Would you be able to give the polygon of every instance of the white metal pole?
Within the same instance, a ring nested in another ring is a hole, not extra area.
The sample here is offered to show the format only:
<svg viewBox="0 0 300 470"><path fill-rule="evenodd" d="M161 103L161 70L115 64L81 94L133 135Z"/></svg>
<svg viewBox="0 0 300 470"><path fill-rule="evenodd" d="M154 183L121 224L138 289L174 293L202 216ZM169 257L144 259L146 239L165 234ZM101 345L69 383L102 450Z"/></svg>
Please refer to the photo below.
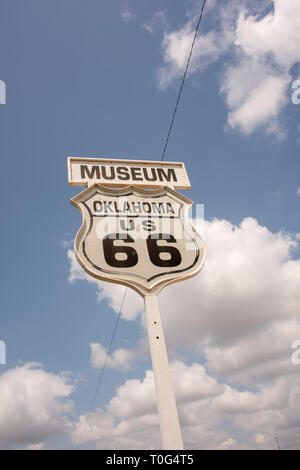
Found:
<svg viewBox="0 0 300 470"><path fill-rule="evenodd" d="M183 444L178 416L173 388L164 336L159 309L157 295L145 295L144 299L147 318L147 325L153 371L155 382L158 408L163 449L168 450L180 450L184 449Z"/></svg>

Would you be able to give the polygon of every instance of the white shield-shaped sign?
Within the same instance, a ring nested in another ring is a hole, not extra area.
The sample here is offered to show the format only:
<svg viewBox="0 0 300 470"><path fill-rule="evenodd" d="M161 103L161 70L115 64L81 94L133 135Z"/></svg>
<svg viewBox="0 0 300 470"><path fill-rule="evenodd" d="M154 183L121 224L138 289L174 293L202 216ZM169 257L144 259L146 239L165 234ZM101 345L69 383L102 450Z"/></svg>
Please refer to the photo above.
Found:
<svg viewBox="0 0 300 470"><path fill-rule="evenodd" d="M193 276L199 272L203 266L205 257L205 244L190 222L187 212L193 203L187 198L167 187L155 190L145 190L132 186L120 189L111 189L95 184L74 197L71 201L82 212L83 222L75 240L75 252L77 259L86 272L97 279L124 284L134 289L143 296L147 294L157 294L164 286Z"/></svg>

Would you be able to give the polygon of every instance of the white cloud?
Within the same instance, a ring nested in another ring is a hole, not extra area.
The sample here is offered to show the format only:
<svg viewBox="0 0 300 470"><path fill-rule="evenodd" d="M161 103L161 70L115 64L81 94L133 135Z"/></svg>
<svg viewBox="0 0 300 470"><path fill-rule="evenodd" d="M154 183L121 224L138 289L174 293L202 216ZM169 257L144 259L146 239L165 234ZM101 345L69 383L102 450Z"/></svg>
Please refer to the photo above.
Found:
<svg viewBox="0 0 300 470"><path fill-rule="evenodd" d="M173 381L176 385L176 397L178 403L182 403L206 398L218 395L222 392L222 388L213 377L208 375L203 365L195 363L189 366L180 361L177 361L172 364L172 371Z"/></svg>
<svg viewBox="0 0 300 470"><path fill-rule="evenodd" d="M126 2L123 7L121 14L123 21L128 22L136 18L137 16L137 15L134 11L130 10L127 2Z"/></svg>
<svg viewBox="0 0 300 470"><path fill-rule="evenodd" d="M287 91L291 78L290 74L279 74L272 70L266 63L252 58L243 58L238 66L228 67L220 90L225 96L225 100L229 109L228 118L228 125L232 128L238 128L243 134L250 134L263 125L269 133L274 133L279 137L284 137L285 133L278 119L279 114L282 108L287 104L288 100Z"/></svg>
<svg viewBox="0 0 300 470"><path fill-rule="evenodd" d="M226 449L234 447L237 443L236 439L230 438L220 444L220 449Z"/></svg>
<svg viewBox="0 0 300 470"><path fill-rule="evenodd" d="M236 226L225 220L206 221L204 235L207 247L207 260L203 271L195 278L175 286L170 286L160 294L159 301L164 320L167 340L170 348L203 348L212 362L212 354L219 350L220 356L226 353L226 349L240 343L241 346L248 341L257 353L257 365L261 361L258 356L260 349L263 358L265 354L265 348L261 349L261 335L265 332L270 349L275 336L283 335L286 342L286 356L289 349L288 337L292 340L293 329L288 326L288 322L297 322L300 297L298 282L300 275L300 260L292 260L292 254L297 242L290 236L284 233L273 233L251 218L245 218L240 225ZM227 366L227 372L236 370L234 362ZM286 328L280 328L280 323L286 324ZM249 357L249 367L254 365ZM278 324L273 332L272 327ZM219 365L218 373L222 373Z"/></svg>
<svg viewBox="0 0 300 470"><path fill-rule="evenodd" d="M146 371L144 380L143 381L136 379L127 380L124 385L118 388L115 396L109 401L108 409L110 413L121 418L134 418L138 416L146 415L156 413L156 401L154 383L152 371Z"/></svg>
<svg viewBox="0 0 300 470"><path fill-rule="evenodd" d="M256 445L261 446L267 444L270 440L270 436L267 434L258 433L256 434L255 434L253 439L255 444L258 444Z"/></svg>
<svg viewBox="0 0 300 470"><path fill-rule="evenodd" d="M141 24L141 27L144 29L151 35L155 34L158 31L162 29L167 27L167 20L166 13L163 11L158 11L153 15L152 19Z"/></svg>
<svg viewBox="0 0 300 470"><path fill-rule="evenodd" d="M139 449L150 448L154 449L159 448L160 442L158 426L159 423L156 414L155 392L152 371L147 371L144 381L137 380L127 380L124 385L118 388L114 397L110 400L106 411L98 410L87 415L82 415L74 427L72 434L72 439L73 443L77 443L84 444L88 442L96 442L97 449Z"/></svg>
<svg viewBox="0 0 300 470"><path fill-rule="evenodd" d="M246 15L246 12L241 12L238 19L236 33L236 45L242 49L245 54L254 57L264 56L269 53L277 65L281 66L285 69L291 68L294 64L300 60L300 53L298 45L300 37L300 10L298 0L274 0L274 13L270 13L263 18L258 20L257 16Z"/></svg>
<svg viewBox="0 0 300 470"><path fill-rule="evenodd" d="M158 73L159 85L161 89L165 89L173 80L183 75L194 36L194 23L188 22L182 29L172 32L164 34L162 45L164 53L164 61L166 65L160 68ZM219 32L211 31L204 35L202 35L196 40L190 64L189 72L194 72L198 70L202 70L209 64L215 61L229 46L232 40L230 30L225 33L225 31Z"/></svg>
<svg viewBox="0 0 300 470"><path fill-rule="evenodd" d="M300 187L298 187L297 190L297 195L300 195Z"/></svg>
<svg viewBox="0 0 300 470"><path fill-rule="evenodd" d="M248 383L255 383L274 378L282 374L295 373L297 372L291 361L291 343L293 338L300 337L300 324L296 318L295 320L275 322L269 327L263 329L254 336L251 341L247 338L242 339L227 347L219 348L218 346L214 347L207 347L206 354L209 368L213 369L219 376L229 376L232 380L236 375L239 380Z"/></svg>
<svg viewBox="0 0 300 470"><path fill-rule="evenodd" d="M119 312L124 294L126 288L117 284L113 284L95 279L86 273L80 266L75 257L73 250L68 250L67 254L70 264L69 282L73 283L80 280L85 280L97 287L97 299L100 303L104 299L115 312ZM141 297L133 291L129 289L127 289L122 311L122 318L126 320L135 320L140 312L143 310L143 302Z"/></svg>
<svg viewBox="0 0 300 470"><path fill-rule="evenodd" d="M300 432L300 415L297 402L300 386L298 378L290 382L281 377L271 386L260 388L256 391L239 390L227 384L218 383L199 363L188 366L178 360L171 365L171 369L185 447L191 449L260 448L258 449L275 448L275 441L271 438L277 433L286 447L297 448L298 443L293 444L289 434ZM110 401L105 410L98 410L89 415L82 415L74 427L72 437L74 444L81 437L81 444L96 442L97 449L159 449L161 445L159 435L159 422L156 409L154 383L152 371L147 371L144 380L128 380L116 390L116 394ZM235 428L236 436L238 428L243 431L243 440L238 441L237 437L232 437L225 423L230 421ZM191 386L186 385L182 390L181 385L185 383L186 378Z"/></svg>
<svg viewBox="0 0 300 470"><path fill-rule="evenodd" d="M122 386L118 388L115 395L108 404L105 412L100 409L88 416L83 414L74 428L72 435L73 442L77 441L80 435L83 443L96 441L97 448L102 449L141 449L161 449L159 430L159 421L157 416L155 391L152 371L146 371L144 380L127 380ZM199 423L195 413L195 407L192 409L184 405L196 403L208 422L213 423L207 410L205 400L215 396L222 391L222 386L218 385L214 379L208 376L201 365L196 364L189 367L178 361L172 365L173 379L178 400L181 404L180 408L185 407L181 415L182 426L186 431L185 435L188 448L193 448L194 432ZM196 439L201 439L201 433L203 434L202 439L213 439L217 443L219 439L225 440L226 433L217 431L213 433L206 429L198 409L198 415L202 430L196 432ZM183 384L186 378L189 384Z"/></svg>
<svg viewBox="0 0 300 470"><path fill-rule="evenodd" d="M0 377L0 394L1 398L0 403L0 444L3 449L15 445L26 444L35 445L40 443L42 439L46 439L56 434L68 432L70 425L67 415L71 410L73 403L67 399L73 390L73 386L71 385L67 376L62 374L56 375L44 371L39 365L31 363L5 371Z"/></svg>
<svg viewBox="0 0 300 470"><path fill-rule="evenodd" d="M113 417L108 414L105 414L98 409L96 413L89 413L85 415L81 415L78 423L76 423L72 432L72 441L74 445L79 446L87 442L92 442L98 439L103 439L107 438L111 439L111 431L114 424Z"/></svg>
<svg viewBox="0 0 300 470"><path fill-rule="evenodd" d="M67 240L62 240L61 242L61 246L63 249L67 249L72 247L74 243L74 239L65 239Z"/></svg>
<svg viewBox="0 0 300 470"><path fill-rule="evenodd" d="M110 355L106 358L107 354L107 350L99 343L91 343L90 345L91 353L90 362L93 368L102 368L106 360L106 368L110 368L119 370L123 371L127 371L130 367L133 361L133 360L137 358L138 351L124 348L120 348L116 350Z"/></svg>
<svg viewBox="0 0 300 470"><path fill-rule="evenodd" d="M32 444L27 446L25 450L45 450L45 445L42 441L42 443Z"/></svg>
<svg viewBox="0 0 300 470"><path fill-rule="evenodd" d="M166 288L158 297L165 327L166 339L171 357L176 357L176 349L190 351L203 351L209 368L221 375L239 380L260 381L269 380L283 370L287 373L291 373L296 369L290 366L291 342L300 335L298 316L300 297L298 281L300 277L300 259L293 259L293 250L300 243L297 238L283 232L273 233L252 218L246 218L238 226L224 220L205 221L203 234L207 247L207 260L203 271L193 279ZM82 271L77 274L73 254L69 252L71 264L71 279L87 279L91 282L95 282ZM113 290L106 290L105 294L113 308L118 311L122 293L121 289L118 298ZM138 304L139 296L134 294L132 308L136 315L143 310L143 303Z"/></svg>
<svg viewBox="0 0 300 470"><path fill-rule="evenodd" d="M299 306L300 302L300 260L293 257L294 250L299 244L300 239L284 232L274 233L251 218L246 218L238 225L216 219L204 222L202 234L207 246L207 260L203 271L193 279L166 288L159 296L159 301L170 359L174 361L179 351L182 358L185 353L193 354L194 364L186 365L183 360L173 362L172 371L185 444L189 448L224 448L233 439L238 442L229 448L274 448L276 443L272 437L276 431L284 448L297 448L296 434L300 429L300 416L296 399L300 389L299 368L291 362L293 340L300 338ZM160 445L159 436L153 442L153 435L159 434L152 372L148 370L144 380L128 380L119 388L104 410L93 413L89 439L96 442L97 448L149 448ZM105 437L99 437L97 428L104 429L103 420L108 420L111 424ZM239 442L236 431L233 436L231 426L242 430L243 440ZM73 431L73 437L77 435L81 426L79 421ZM135 306L136 312L143 311L143 304ZM126 365L129 358L119 360ZM270 436L269 441L261 435Z"/></svg>
<svg viewBox="0 0 300 470"><path fill-rule="evenodd" d="M225 84L221 89L226 94L226 101L229 108L228 123L231 128L239 128L244 134L250 134L259 127L265 127L268 132L273 133L280 137L284 136L284 130L279 120L280 112L289 101L287 92L292 79L290 71L295 64L300 61L300 53L297 45L300 40L300 9L298 0L274 0L274 12L268 14L261 19L253 15L247 15L245 11L240 12L236 25L236 36L235 40L236 52L236 64L228 68L225 77Z"/></svg>
<svg viewBox="0 0 300 470"><path fill-rule="evenodd" d="M300 61L300 6L298 0L273 0L274 10L260 17L259 13L265 5L254 2L232 0L222 4L217 9L207 10L203 20L214 25L208 32L199 34L193 54L189 73L203 70L226 53L232 53L226 57L227 63L220 86L220 91L224 97L228 110L227 124L229 128L236 129L245 134L250 134L260 128L280 138L287 136L282 116L282 111L289 101L289 86L292 80L292 67ZM165 32L162 43L164 64L159 71L159 85L163 90L178 77L182 77L193 38L196 17L189 18L185 25L177 30ZM214 22L209 19L213 12Z"/></svg>
<svg viewBox="0 0 300 470"><path fill-rule="evenodd" d="M215 0L206 3L203 20L195 42L189 68L189 74L198 71L202 71L209 65L217 60L232 47L235 37L234 18L236 21L236 16L237 4L233 1L216 7L216 2ZM198 19L200 6L199 2L192 2L187 12L188 19L184 25L176 30L171 31L165 30L163 36L162 45L164 64L158 71L158 81L160 89L165 89L175 80L182 77L190 51L195 32L195 26ZM209 19L212 14L214 27L210 29L207 33L202 33L205 24Z"/></svg>

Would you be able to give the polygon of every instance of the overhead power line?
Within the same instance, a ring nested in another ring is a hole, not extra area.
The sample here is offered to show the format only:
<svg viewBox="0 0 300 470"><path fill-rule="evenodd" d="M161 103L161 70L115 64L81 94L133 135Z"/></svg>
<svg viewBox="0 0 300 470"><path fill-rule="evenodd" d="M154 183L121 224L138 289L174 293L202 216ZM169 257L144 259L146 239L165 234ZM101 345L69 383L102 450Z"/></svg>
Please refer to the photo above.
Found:
<svg viewBox="0 0 300 470"><path fill-rule="evenodd" d="M99 378L95 392L91 405L90 410L91 413L95 405L96 400L103 378L104 373L113 342L116 332L120 317L123 307L127 291L127 287L126 287L123 295L121 304L116 320L112 335L109 346L107 350L105 359Z"/></svg>
<svg viewBox="0 0 300 470"><path fill-rule="evenodd" d="M103 378L107 363L113 342L116 332L119 321L122 311L127 291L128 288L126 287L123 295L121 304L115 323L111 339L106 354L105 360L101 369L98 381L95 392L93 396L88 414L87 419L85 423L85 427L86 427L89 421L90 417L95 405L98 394L99 393ZM76 449L78 450L79 446L80 446L84 429L82 429L77 443ZM83 425L84 427L84 422Z"/></svg>
<svg viewBox="0 0 300 470"><path fill-rule="evenodd" d="M176 114L181 96L186 77L189 67L194 47L195 42L198 34L199 27L201 22L204 9L207 0L204 0L202 6L199 16L195 31L194 37L192 42L191 47L186 66L182 80L179 90L177 99L176 103L169 128L164 147L161 159L162 162L164 160L166 151L173 126Z"/></svg>
<svg viewBox="0 0 300 470"><path fill-rule="evenodd" d="M201 22L204 9L207 0L204 0L201 9L196 27L195 32L187 62L186 66L179 91L176 103L169 128L164 147L161 159L162 162L164 160L166 151L171 133L182 92L188 70L199 28ZM126 287L123 295L121 305L117 317L108 349L107 350L105 360L102 368L100 374L96 389L92 399L90 409L87 418L86 425L87 425L91 414L94 408L98 394L100 390L103 379L104 374L109 356L119 321L127 291L128 288ZM82 439L83 429L82 429L77 445L77 449L79 448Z"/></svg>

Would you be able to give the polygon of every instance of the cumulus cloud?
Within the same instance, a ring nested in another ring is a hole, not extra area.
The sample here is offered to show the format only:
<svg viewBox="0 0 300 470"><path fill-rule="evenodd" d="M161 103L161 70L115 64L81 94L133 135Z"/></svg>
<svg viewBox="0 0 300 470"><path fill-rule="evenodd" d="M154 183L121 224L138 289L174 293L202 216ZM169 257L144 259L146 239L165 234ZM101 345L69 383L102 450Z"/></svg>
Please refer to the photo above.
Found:
<svg viewBox="0 0 300 470"><path fill-rule="evenodd" d="M93 368L102 368L105 363L106 368L117 369L117 370L126 371L131 367L132 362L136 359L138 355L138 351L124 348L120 348L116 350L110 355L107 356L107 350L99 343L91 343L90 346L91 351L90 362Z"/></svg>
<svg viewBox="0 0 300 470"><path fill-rule="evenodd" d="M268 14L263 19L258 19L256 15L250 15L245 12L240 13L237 24L237 30L236 45L242 49L247 55L260 56L270 54L272 59L280 66L284 68L289 68L300 60L300 52L297 43L299 40L300 12L298 0L273 0L274 4L274 11Z"/></svg>
<svg viewBox="0 0 300 470"><path fill-rule="evenodd" d="M136 380L127 380L124 385L118 388L115 395L110 401L105 410L98 410L94 412L80 416L79 420L75 425L71 436L74 443L80 442L82 444L89 442L96 442L97 449L134 449L145 448L150 445L150 448L159 448L160 444L158 418L156 414L156 404L154 384L152 371L147 371L144 381Z"/></svg>
<svg viewBox="0 0 300 470"><path fill-rule="evenodd" d="M227 449L256 448L260 449L275 448L274 435L278 433L285 448L298 448L289 442L289 434L298 432L300 420L296 398L299 392L299 381L293 379L292 383L281 377L270 386L253 391L240 390L230 385L218 383L201 364L187 365L180 361L172 363L171 368L185 448L190 449ZM146 371L144 380L128 380L116 390L116 394L110 401L104 410L97 410L89 415L82 415L74 427L72 437L74 443L80 438L82 444L95 442L98 449L159 449L161 445L159 437L159 421L156 408L154 383L152 371ZM235 438L231 435L230 427L225 426L230 420L235 429ZM186 386L182 390L181 385L185 383L185 378L192 387ZM243 439L238 441L238 429L242 431Z"/></svg>
<svg viewBox="0 0 300 470"><path fill-rule="evenodd" d="M184 27L176 31L165 33L163 39L162 46L164 53L164 61L166 65L160 68L158 73L159 85L161 89L166 89L174 79L181 77L185 69L192 42L194 37L194 24L189 21ZM226 51L232 41L231 30L226 31L224 30L222 35L220 32L211 31L206 34L201 35L201 40L196 41L190 65L190 72L194 72L198 70L202 70L211 63L217 60L222 53Z"/></svg>
<svg viewBox="0 0 300 470"><path fill-rule="evenodd" d="M280 111L288 102L287 92L292 79L291 69L300 59L300 53L297 44L300 39L300 12L299 3L295 0L284 1L280 0L274 0L274 11L260 19L255 15L249 15L249 11L240 11L236 25L236 32L235 43L237 56L235 65L229 67L225 76L225 85L220 89L226 94L226 101L229 109L228 124L233 128L238 128L246 134L252 133L258 126L264 126L268 132L274 133L279 137L285 134L279 121Z"/></svg>
<svg viewBox="0 0 300 470"><path fill-rule="evenodd" d="M31 363L5 371L0 377L0 447L5 448L15 445L27 444L41 447L41 439L46 439L54 435L67 432L70 428L70 423L67 417L72 408L72 403L68 398L73 390L73 386L66 375L56 375L45 371L37 364Z"/></svg>
<svg viewBox="0 0 300 470"><path fill-rule="evenodd" d="M167 19L165 11L159 11L155 12L151 20L145 22L140 25L144 29L151 35L155 34L158 31L167 27Z"/></svg>
<svg viewBox="0 0 300 470"><path fill-rule="evenodd" d="M126 320L135 320L140 312L143 308L143 302L140 296L131 290L117 284L113 284L95 279L93 278L84 271L78 263L75 257L73 250L69 249L67 255L70 262L69 282L72 283L82 280L86 280L91 284L95 285L97 290L97 301L107 300L108 304L114 311L119 312L124 294L126 289L126 295L122 310L122 318Z"/></svg>
<svg viewBox="0 0 300 470"><path fill-rule="evenodd" d="M178 285L168 287L160 296L160 303L171 349L175 345L186 348L198 347L205 348L206 354L219 348L222 352L236 344L251 340L255 350L260 351L260 335L264 332L271 348L276 335L285 335L286 352L289 348L288 338L292 339L293 329L289 322L297 322L300 297L298 282L300 274L300 260L293 259L293 251L299 243L294 237L283 232L274 233L262 226L254 218L246 218L238 226L224 220L206 221L204 225L204 236L207 247L207 260L203 271L195 278ZM280 328L279 324L285 324L286 328ZM249 358L249 366L253 360ZM265 349L261 354L265 356Z"/></svg>
<svg viewBox="0 0 300 470"><path fill-rule="evenodd" d="M235 37L235 29L234 20L236 20L238 5L236 1L227 2L216 7L216 2L213 0L206 2L202 24L195 42L189 69L189 74L198 71L202 71L209 65L218 59L232 47ZM180 77L181 78L186 65L195 32L195 27L199 14L200 2L191 2L187 14L187 21L183 26L175 30L171 31L166 28L163 35L162 46L164 65L159 68L158 75L158 83L160 88L164 89L170 85L173 81ZM203 24L208 21L214 26L207 32L203 32ZM213 11L214 22L209 19Z"/></svg>
<svg viewBox="0 0 300 470"><path fill-rule="evenodd" d="M128 380L116 390L116 394L108 404L105 411L98 410L90 415L82 415L74 428L72 435L73 442L77 441L78 437L82 435L82 443L95 442L98 449L123 449L157 449L161 448L154 382L152 371L146 371L144 380ZM221 392L222 389L213 378L207 376L202 366L196 364L189 367L180 362L174 362L171 368L177 397L180 404L180 410L186 403L197 403L204 414L208 415L205 405L205 401L208 397L212 397ZM187 407L180 413L183 429L187 428L191 440L195 439L192 427L199 424L194 414L195 410ZM218 440L218 435L224 440L226 433L216 431L214 439ZM207 430L203 429L203 439L214 434ZM199 383L203 383L203 390L199 390ZM196 438L201 440L199 431ZM185 378L189 384L183 384ZM198 418L203 422L198 412Z"/></svg>
<svg viewBox="0 0 300 470"><path fill-rule="evenodd" d="M42 443L33 444L29 445L24 449L26 450L45 450L45 445L42 441Z"/></svg>
<svg viewBox="0 0 300 470"><path fill-rule="evenodd" d="M128 22L136 18L137 16L137 15L134 11L130 9L127 2L123 5L123 6L121 14L121 17L123 21Z"/></svg>
<svg viewBox="0 0 300 470"><path fill-rule="evenodd" d="M255 434L253 439L256 444L260 446L265 444L269 442L271 437L266 434L258 433L256 434Z"/></svg>
<svg viewBox="0 0 300 470"><path fill-rule="evenodd" d="M251 377L257 365L255 377L263 379L265 369L266 377L271 377L269 368L279 371L287 366L292 341L300 335L298 319L298 312L300 300L299 280L300 276L300 260L293 258L294 249L299 245L299 239L284 232L273 233L268 228L261 225L253 218L246 218L237 226L225 220L204 221L203 235L207 246L207 260L203 271L193 279L166 288L158 297L165 327L168 346L171 354L178 348L189 351L205 351L205 357L210 368L225 376L242 379L242 371L252 371ZM74 256L69 252L72 279L91 279L81 270L79 275L76 271ZM120 291L117 303L114 292L105 291L107 296L112 295L111 306L118 311L122 291ZM143 311L143 303L134 305L136 313ZM139 296L133 292L135 302L139 301Z"/></svg>
<svg viewBox="0 0 300 470"><path fill-rule="evenodd" d="M279 73L260 60L256 60L252 58L247 57L242 59L238 66L232 66L228 67L222 84L220 90L225 96L225 100L229 110L228 117L228 125L232 128L238 128L243 134L252 134L258 127L263 126L268 133L275 134L280 138L285 137L285 131L279 120L279 115L281 110L288 102L287 90L292 77L287 73Z"/></svg>
<svg viewBox="0 0 300 470"><path fill-rule="evenodd" d="M279 322L257 333L251 342L246 338L237 342L232 346L222 348L216 347L207 347L206 354L208 366L220 376L228 376L233 380L236 376L240 382L249 383L254 383L272 379L281 375L293 374L297 372L291 361L291 353L290 348L292 343L292 338L300 337L300 325L297 319L285 322Z"/></svg>
<svg viewBox="0 0 300 470"><path fill-rule="evenodd" d="M300 302L300 260L294 257L299 243L299 237L280 231L275 233L252 218L245 218L238 226L228 221L216 219L202 223L202 232L207 248L207 260L203 271L193 279L166 288L159 296L159 300L169 354L172 364L172 373L185 443L188 448L275 448L274 436L277 432L284 448L297 448L296 434L300 434L300 417L297 402L300 387L299 368L291 361L293 341L300 338L299 308ZM149 448L160 445L159 437L153 441L153 435L159 432L152 372L147 370L144 380L129 380L119 387L105 409L92 415L89 439L96 443L97 448ZM183 359L175 361L179 350L182 358L186 354L193 354L194 364L186 364ZM102 429L103 420L108 420L111 424L106 436L98 435L98 428ZM73 430L74 439L86 417L82 416ZM246 436L242 441L237 438L238 432L231 435L231 427L242 430L241 435ZM144 306L135 304L136 312L141 312ZM117 364L117 360L112 354L111 359ZM102 351L98 345L94 351ZM224 425L224 420L232 425ZM126 354L123 362L127 364Z"/></svg>
<svg viewBox="0 0 300 470"><path fill-rule="evenodd" d="M236 439L230 438L220 444L220 449L226 449L233 448L237 443Z"/></svg>
<svg viewBox="0 0 300 470"><path fill-rule="evenodd" d="M200 31L194 50L189 73L204 70L207 66L226 54L226 63L220 86L220 90L228 109L227 127L238 130L244 134L250 134L262 127L267 133L276 135L279 139L285 137L286 133L282 116L282 111L289 101L288 94L292 78L292 69L300 60L300 51L298 46L300 39L300 8L298 0L273 0L267 3L231 0L220 5L214 13L214 22L210 21L211 10L206 12L205 20L212 27L206 32ZM182 76L192 42L197 15L189 18L183 26L173 31L165 31L162 44L164 64L159 70L159 87L164 89L177 78ZM263 9L263 15L259 14Z"/></svg>

